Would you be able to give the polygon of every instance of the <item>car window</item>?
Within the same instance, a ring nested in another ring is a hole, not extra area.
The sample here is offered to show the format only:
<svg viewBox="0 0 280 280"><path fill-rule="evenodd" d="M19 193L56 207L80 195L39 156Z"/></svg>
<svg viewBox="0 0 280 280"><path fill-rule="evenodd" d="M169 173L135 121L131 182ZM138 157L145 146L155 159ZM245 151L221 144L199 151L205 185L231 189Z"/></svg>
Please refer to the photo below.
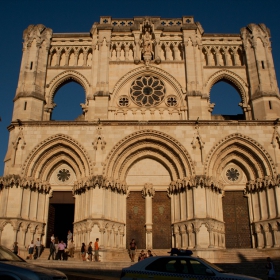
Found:
<svg viewBox="0 0 280 280"><path fill-rule="evenodd" d="M9 250L6 248L2 246L0 248L0 261L22 261L21 259Z"/></svg>
<svg viewBox="0 0 280 280"><path fill-rule="evenodd" d="M193 270L194 275L195 274L202 275L207 275L206 270L208 267L205 266L205 265L198 261L193 259L190 259L189 261L191 266Z"/></svg>
<svg viewBox="0 0 280 280"><path fill-rule="evenodd" d="M185 259L175 258L171 258L173 257L169 258L161 258L156 260L150 264L146 267L146 270L163 272L176 273L181 273L185 274L189 273L188 264L187 266L187 262Z"/></svg>

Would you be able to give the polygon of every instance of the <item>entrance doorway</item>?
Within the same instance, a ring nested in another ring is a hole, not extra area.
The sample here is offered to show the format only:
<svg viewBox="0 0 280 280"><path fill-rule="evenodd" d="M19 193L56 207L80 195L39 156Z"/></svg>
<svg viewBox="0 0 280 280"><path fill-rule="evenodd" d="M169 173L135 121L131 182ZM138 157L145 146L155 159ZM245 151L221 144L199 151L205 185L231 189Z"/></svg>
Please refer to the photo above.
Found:
<svg viewBox="0 0 280 280"><path fill-rule="evenodd" d="M243 191L226 191L223 200L223 211L225 226L225 234L226 248L252 248L252 243L250 230L250 226L248 206L248 199L243 195Z"/></svg>
<svg viewBox="0 0 280 280"><path fill-rule="evenodd" d="M59 240L63 240L66 244L68 231L69 229L73 233L74 212L75 206L75 199L74 199L71 191L64 191L66 192L58 191L54 191L53 196L50 200L48 221L47 228L48 226L47 233L47 239L46 246L49 247L51 234L52 236L53 232L56 238L57 236Z"/></svg>

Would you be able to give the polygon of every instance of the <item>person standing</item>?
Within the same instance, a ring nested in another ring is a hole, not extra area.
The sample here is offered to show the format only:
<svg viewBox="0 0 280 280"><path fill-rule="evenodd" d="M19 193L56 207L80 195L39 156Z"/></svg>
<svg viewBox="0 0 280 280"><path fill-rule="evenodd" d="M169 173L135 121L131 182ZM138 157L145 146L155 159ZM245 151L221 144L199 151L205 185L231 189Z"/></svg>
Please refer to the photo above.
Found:
<svg viewBox="0 0 280 280"><path fill-rule="evenodd" d="M73 240L73 238L69 244L68 243L69 254L72 259L74 257L74 253L75 245Z"/></svg>
<svg viewBox="0 0 280 280"><path fill-rule="evenodd" d="M81 250L81 254L83 262L84 261L86 261L86 248L85 243L82 243Z"/></svg>
<svg viewBox="0 0 280 280"><path fill-rule="evenodd" d="M50 253L48 259L49 261L51 256L53 261L55 258L55 254L56 250L54 242L54 239L53 239L50 244Z"/></svg>
<svg viewBox="0 0 280 280"><path fill-rule="evenodd" d="M153 253L152 255L151 250L148 250L147 253L147 257L153 257Z"/></svg>
<svg viewBox="0 0 280 280"><path fill-rule="evenodd" d="M99 246L98 241L99 243L99 238L96 238L96 240L94 244L94 257L96 262L100 262L99 257Z"/></svg>
<svg viewBox="0 0 280 280"><path fill-rule="evenodd" d="M275 280L276 278L275 270L273 261L272 261L270 257L267 257L267 262L266 267L268 270L267 276L268 274L268 280Z"/></svg>
<svg viewBox="0 0 280 280"><path fill-rule="evenodd" d="M91 261L92 261L92 255L93 251L92 253L93 249L92 246L92 242L90 242L87 249L88 256L88 260Z"/></svg>
<svg viewBox="0 0 280 280"><path fill-rule="evenodd" d="M52 234L50 240L51 238L51 242L55 240L55 238L54 234Z"/></svg>
<svg viewBox="0 0 280 280"><path fill-rule="evenodd" d="M37 258L40 258L41 252L41 243L40 238L37 238L37 240L35 244L37 253Z"/></svg>
<svg viewBox="0 0 280 280"><path fill-rule="evenodd" d="M20 255L19 247L18 246L18 242L14 242L13 247L13 253L17 255Z"/></svg>
<svg viewBox="0 0 280 280"><path fill-rule="evenodd" d="M31 240L31 242L28 246L28 252L30 261L32 258L32 256L34 252L34 245L35 247L33 240Z"/></svg>
<svg viewBox="0 0 280 280"><path fill-rule="evenodd" d="M58 245L58 252L56 256L56 260L61 260L63 257L63 255L65 251L66 245L63 241L62 239L61 241Z"/></svg>
<svg viewBox="0 0 280 280"><path fill-rule="evenodd" d="M136 239L132 239L130 243L130 247L129 250L130 250L129 252L132 263L133 262L135 261L134 258L135 260L136 249L137 251L137 246L135 240Z"/></svg>

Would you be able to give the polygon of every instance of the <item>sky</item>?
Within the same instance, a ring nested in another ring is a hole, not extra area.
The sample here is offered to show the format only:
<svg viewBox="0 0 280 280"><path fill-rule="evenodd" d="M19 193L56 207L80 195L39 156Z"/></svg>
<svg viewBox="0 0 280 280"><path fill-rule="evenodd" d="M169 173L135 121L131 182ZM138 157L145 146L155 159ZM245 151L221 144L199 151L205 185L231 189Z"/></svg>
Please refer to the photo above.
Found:
<svg viewBox="0 0 280 280"><path fill-rule="evenodd" d="M280 15L280 0L274 0L184 0L118 0L108 0L104 1L96 0L12 0L6 1L0 0L0 21L1 31L0 54L0 115L1 119L0 126L0 176L3 176L4 164L4 159L7 149L9 135L7 130L12 118L13 100L17 86L22 53L22 33L31 24L42 24L52 29L54 33L81 32L89 32L94 22L99 22L99 16L111 16L115 18L132 18L136 16L159 16L163 18L180 18L184 15L192 15L196 21L200 22L206 33L239 33L241 28L251 23L264 23L271 31L272 50L278 83L280 78ZM216 101L211 99L211 102L224 102L231 103L227 94L231 95L230 90L222 85L216 85L218 96ZM83 93L79 93L79 88L71 88L65 87L58 92L61 97L69 97L69 89L76 92L70 92L71 97L69 102L83 97ZM54 110L53 118L57 120L65 118ZM239 113L238 109L233 108L233 113ZM229 110L228 106L220 106ZM218 114L223 112L213 111ZM77 104L82 103L78 100Z"/></svg>

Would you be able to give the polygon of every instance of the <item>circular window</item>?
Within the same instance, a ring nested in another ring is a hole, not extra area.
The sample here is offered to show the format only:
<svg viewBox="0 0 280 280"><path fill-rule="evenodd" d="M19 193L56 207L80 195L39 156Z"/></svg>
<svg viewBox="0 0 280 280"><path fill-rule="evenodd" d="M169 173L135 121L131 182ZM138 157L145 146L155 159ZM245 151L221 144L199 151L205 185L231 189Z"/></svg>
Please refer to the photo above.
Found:
<svg viewBox="0 0 280 280"><path fill-rule="evenodd" d="M143 76L138 78L132 83L132 84L130 88L130 92L132 100L138 105L141 106L156 106L161 103L164 98L165 94L165 87L162 81L160 80L156 77L147 76Z"/></svg>
<svg viewBox="0 0 280 280"><path fill-rule="evenodd" d="M119 99L119 103L118 101L119 106L123 107L127 107L129 104L129 100L127 96L121 96Z"/></svg>
<svg viewBox="0 0 280 280"><path fill-rule="evenodd" d="M61 169L60 171L59 169L59 173L58 171L57 177L60 181L64 182L68 180L69 180L70 176L70 171L66 169Z"/></svg>
<svg viewBox="0 0 280 280"><path fill-rule="evenodd" d="M228 179L228 180L233 181L234 181L238 180L240 175L239 171L235 168L231 168L227 170L226 175Z"/></svg>
<svg viewBox="0 0 280 280"><path fill-rule="evenodd" d="M177 97L175 96L170 96L166 99L166 103L168 107L176 107L178 103L177 101Z"/></svg>

